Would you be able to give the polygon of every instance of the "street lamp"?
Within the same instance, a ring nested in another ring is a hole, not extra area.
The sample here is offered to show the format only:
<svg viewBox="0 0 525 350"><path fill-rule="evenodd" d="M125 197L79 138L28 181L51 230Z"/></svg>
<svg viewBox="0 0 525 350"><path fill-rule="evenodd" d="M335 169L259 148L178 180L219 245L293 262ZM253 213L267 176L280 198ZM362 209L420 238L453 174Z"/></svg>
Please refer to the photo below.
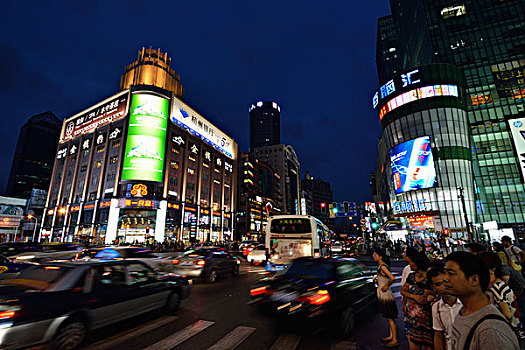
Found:
<svg viewBox="0 0 525 350"><path fill-rule="evenodd" d="M38 219L33 215L29 214L28 213L27 218L30 220L34 218L35 219L35 223L33 232L33 236L32 240L33 242L35 241L36 229L38 221Z"/></svg>

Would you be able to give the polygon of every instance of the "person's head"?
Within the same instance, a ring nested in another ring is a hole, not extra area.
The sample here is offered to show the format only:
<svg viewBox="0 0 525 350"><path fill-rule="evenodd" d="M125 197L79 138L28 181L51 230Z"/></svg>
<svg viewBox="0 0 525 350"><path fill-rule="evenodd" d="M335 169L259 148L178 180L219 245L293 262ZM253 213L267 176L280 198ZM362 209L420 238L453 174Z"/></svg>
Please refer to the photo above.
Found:
<svg viewBox="0 0 525 350"><path fill-rule="evenodd" d="M492 243L492 246L495 252L500 252L504 251L504 248L502 244L498 242L497 243L496 241Z"/></svg>
<svg viewBox="0 0 525 350"><path fill-rule="evenodd" d="M500 258L497 253L491 252L484 252L480 254L479 255L479 256L483 261L490 271L495 274L496 277L501 279L502 277L502 263Z"/></svg>
<svg viewBox="0 0 525 350"><path fill-rule="evenodd" d="M468 296L476 294L483 294L488 287L490 276L488 268L481 259L477 255L467 252L458 251L452 253L447 256L444 270L446 275L445 280L445 289L451 294L459 297L464 296Z"/></svg>
<svg viewBox="0 0 525 350"><path fill-rule="evenodd" d="M374 249L373 256L374 261L378 262L381 261L385 263L389 264L388 257L387 257L385 249L381 248L376 246Z"/></svg>
<svg viewBox="0 0 525 350"><path fill-rule="evenodd" d="M448 294L448 292L446 288L445 287L445 274L443 265L439 265L435 265L428 270L427 275L428 280L430 281L433 289L441 296Z"/></svg>
<svg viewBox="0 0 525 350"><path fill-rule="evenodd" d="M466 245L468 249L469 252L474 254L478 254L484 251L486 251L485 247L481 244L477 243L471 243Z"/></svg>
<svg viewBox="0 0 525 350"><path fill-rule="evenodd" d="M416 252L415 254L410 257L410 261L409 262L410 266L413 271L425 271L428 269L429 265L429 260L425 253L423 252Z"/></svg>
<svg viewBox="0 0 525 350"><path fill-rule="evenodd" d="M409 263L410 257L417 253L417 251L414 247L408 246L405 250L403 258L405 262Z"/></svg>
<svg viewBox="0 0 525 350"><path fill-rule="evenodd" d="M502 244L505 248L510 247L512 243L512 239L508 236L505 236L501 237Z"/></svg>

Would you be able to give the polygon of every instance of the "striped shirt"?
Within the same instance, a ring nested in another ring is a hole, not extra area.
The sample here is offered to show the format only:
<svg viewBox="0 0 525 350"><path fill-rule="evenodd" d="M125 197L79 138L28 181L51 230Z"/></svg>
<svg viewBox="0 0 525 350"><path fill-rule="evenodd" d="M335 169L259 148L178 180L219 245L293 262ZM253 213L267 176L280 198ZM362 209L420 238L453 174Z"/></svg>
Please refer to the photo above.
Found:
<svg viewBox="0 0 525 350"><path fill-rule="evenodd" d="M510 287L501 280L497 280L490 285L486 293L490 300L498 309L501 312L499 304L502 302L506 303L511 313L512 317L509 321L512 327L517 327L519 323L519 320L517 316L517 307L514 294Z"/></svg>

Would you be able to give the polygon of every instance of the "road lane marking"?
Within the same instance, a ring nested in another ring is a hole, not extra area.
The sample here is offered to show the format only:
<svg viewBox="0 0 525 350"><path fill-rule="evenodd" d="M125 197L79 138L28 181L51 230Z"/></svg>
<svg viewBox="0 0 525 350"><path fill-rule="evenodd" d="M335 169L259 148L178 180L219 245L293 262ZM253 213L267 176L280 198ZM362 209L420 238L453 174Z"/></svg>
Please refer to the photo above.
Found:
<svg viewBox="0 0 525 350"><path fill-rule="evenodd" d="M141 325L127 331L89 345L82 349L87 350L101 350L111 348L116 346L128 340L149 332L154 329L158 328L179 318L175 316L165 316L145 325Z"/></svg>
<svg viewBox="0 0 525 350"><path fill-rule="evenodd" d="M270 349L271 350L292 350L296 349L301 339L301 337L296 335L283 333L279 337Z"/></svg>
<svg viewBox="0 0 525 350"><path fill-rule="evenodd" d="M227 335L220 340L207 350L233 350L245 340L249 335L255 331L255 328L242 326L237 327Z"/></svg>
<svg viewBox="0 0 525 350"><path fill-rule="evenodd" d="M341 341L337 343L331 345L330 350L356 350L358 349L358 345L356 342L350 341Z"/></svg>
<svg viewBox="0 0 525 350"><path fill-rule="evenodd" d="M211 321L200 320L196 322L152 345L143 350L169 350L201 332L215 323Z"/></svg>

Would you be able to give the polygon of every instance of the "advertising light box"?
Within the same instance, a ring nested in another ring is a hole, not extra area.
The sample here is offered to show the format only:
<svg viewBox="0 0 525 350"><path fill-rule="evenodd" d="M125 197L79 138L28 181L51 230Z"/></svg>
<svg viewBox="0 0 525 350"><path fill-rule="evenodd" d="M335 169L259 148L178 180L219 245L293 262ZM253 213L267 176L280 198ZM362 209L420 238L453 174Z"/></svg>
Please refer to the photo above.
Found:
<svg viewBox="0 0 525 350"><path fill-rule="evenodd" d="M519 162L519 166L521 171L522 179L525 179L525 118L520 118L514 119L508 121L512 135L514 143L515 148Z"/></svg>
<svg viewBox="0 0 525 350"><path fill-rule="evenodd" d="M169 100L155 95L143 93L133 94L131 102L129 123L125 154L123 162L122 180L136 180L162 182L164 165L166 133L169 110Z"/></svg>
<svg viewBox="0 0 525 350"><path fill-rule="evenodd" d="M390 157L395 194L399 194L408 191L429 188L433 187L436 182L436 174L433 157L431 149L429 136L425 136L404 142L395 146L389 151Z"/></svg>

